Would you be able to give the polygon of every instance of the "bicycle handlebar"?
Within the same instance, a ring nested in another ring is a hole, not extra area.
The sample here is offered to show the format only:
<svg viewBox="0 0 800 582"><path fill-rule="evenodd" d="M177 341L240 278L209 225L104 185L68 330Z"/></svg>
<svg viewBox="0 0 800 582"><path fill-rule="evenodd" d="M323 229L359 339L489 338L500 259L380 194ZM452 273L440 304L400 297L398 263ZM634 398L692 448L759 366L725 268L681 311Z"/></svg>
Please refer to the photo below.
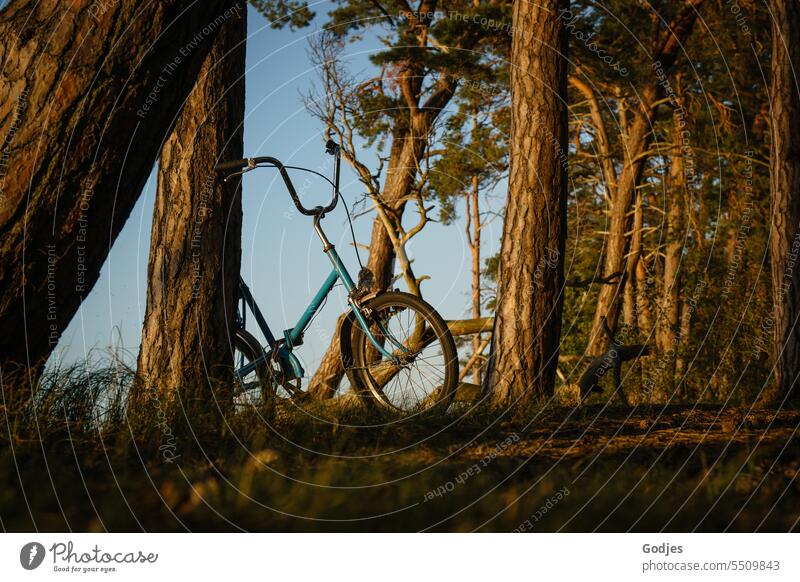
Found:
<svg viewBox="0 0 800 582"><path fill-rule="evenodd" d="M218 164L213 168L218 172L222 172L235 169L240 170L244 168L253 169L262 164L267 164L278 169L285 184L292 200L299 212L307 216L318 216L332 211L338 203L339 191L339 178L340 156L339 146L330 140L326 146L326 151L333 154L336 158L334 174L334 190L330 204L324 207L318 206L312 209L308 209L303 206L284 164L279 160L273 157L259 157L227 161Z"/></svg>

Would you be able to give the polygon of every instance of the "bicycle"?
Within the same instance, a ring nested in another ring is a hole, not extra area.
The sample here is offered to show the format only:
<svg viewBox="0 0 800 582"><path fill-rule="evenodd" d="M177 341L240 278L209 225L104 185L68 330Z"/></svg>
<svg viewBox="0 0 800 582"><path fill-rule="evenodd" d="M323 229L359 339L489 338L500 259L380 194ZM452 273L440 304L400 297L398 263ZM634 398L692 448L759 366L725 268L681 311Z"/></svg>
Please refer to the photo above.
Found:
<svg viewBox="0 0 800 582"><path fill-rule="evenodd" d="M446 409L452 401L458 384L458 358L454 340L443 318L427 303L417 296L398 291L377 291L372 288L372 274L363 266L356 285L322 228L321 222L337 205L341 196L339 189L341 154L340 146L330 139L326 145L326 153L334 156L333 181L316 171L296 166L286 166L275 157L256 157L219 163L215 168L218 172L237 170L225 176L227 180L258 168L272 167L278 169L296 209L303 215L313 217L313 227L322 244L322 249L332 263L332 270L295 325L284 331L280 339L274 336L249 288L240 276L234 345L235 377L240 395L257 395L250 400L299 399L305 395L300 382L305 372L293 350L303 344L304 332L335 286L341 281L348 294L349 311L338 331L343 365L352 388L364 402L406 416ZM289 169L308 172L321 177L334 187L331 202L325 207L304 208L288 173ZM246 316L249 309L268 343L264 347L246 328Z"/></svg>

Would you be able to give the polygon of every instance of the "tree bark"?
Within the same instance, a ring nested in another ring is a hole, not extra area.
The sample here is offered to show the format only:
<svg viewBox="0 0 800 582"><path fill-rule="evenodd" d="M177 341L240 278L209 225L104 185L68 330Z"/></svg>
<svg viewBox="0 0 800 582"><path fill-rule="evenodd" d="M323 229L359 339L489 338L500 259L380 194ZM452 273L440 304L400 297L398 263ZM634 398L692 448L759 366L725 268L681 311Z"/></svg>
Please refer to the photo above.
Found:
<svg viewBox="0 0 800 582"><path fill-rule="evenodd" d="M668 26L664 40L653 61L656 79L642 90L640 103L627 134L624 146L625 158L615 194L610 203L610 223L604 261L604 276L626 270L626 255L628 243L627 233L630 226L629 214L647 157L645 154L649 148L653 124L658 110L659 102L665 95L664 83L658 76L663 75L663 80L667 80L693 29L697 16L697 11L704 0L686 0L684 7ZM606 337L602 330L602 320L604 315L612 332L616 331L625 282L636 274L631 272L616 285L604 285L600 289L587 352L591 355L599 355L608 349Z"/></svg>
<svg viewBox="0 0 800 582"><path fill-rule="evenodd" d="M567 37L558 13L569 5L566 0L547 0L539 3L515 2L513 11L514 36L512 42L511 65L511 125L509 191L505 214L498 272L498 298L486 379L486 387L494 390L494 398L501 405L512 405L525 398L553 395L558 359L564 284L563 263L566 229L567 184L566 159L568 136L566 97L567 69Z"/></svg>
<svg viewBox="0 0 800 582"><path fill-rule="evenodd" d="M339 315L336 325L336 331L333 336L314 375L309 384L308 391L315 399L325 399L333 397L340 384L345 372L341 358L341 354L339 333L346 314Z"/></svg>
<svg viewBox="0 0 800 582"><path fill-rule="evenodd" d="M479 178L477 174L472 176L472 186L467 205L468 220L467 225L467 233L472 259L472 316L476 319L481 317L481 229L479 203ZM472 341L473 354L477 356L484 348L481 334L475 334ZM473 383L481 385L482 370L480 365L473 365Z"/></svg>
<svg viewBox="0 0 800 582"><path fill-rule="evenodd" d="M644 231L642 197L638 193L637 198L638 207L635 218L635 250L636 256L634 268L632 269L635 273L635 293L636 325L643 339L649 337L653 331L652 310L649 297L648 269L644 259L644 244L643 239Z"/></svg>
<svg viewBox="0 0 800 582"><path fill-rule="evenodd" d="M216 0L202 2L171 0L143 4L129 0L101 3L91 0L26 2L14 0L0 12L0 63L0 142L3 146L0 174L0 296L0 369L4 374L17 364L27 368L31 383L82 301L96 282L101 267L145 183L162 144L193 85L205 54L226 14L227 2Z"/></svg>
<svg viewBox="0 0 800 582"><path fill-rule="evenodd" d="M641 293L638 275L638 266L641 258L643 214L641 194L637 192L633 213L634 216L629 255L627 261L629 266L629 270L636 274L626 285L624 290L623 317L624 322L632 329L639 327L640 304L638 298Z"/></svg>
<svg viewBox="0 0 800 582"><path fill-rule="evenodd" d="M789 402L800 403L800 389L796 386L800 372L800 326L797 321L800 316L800 265L796 264L800 248L800 134L800 21L800 4L795 0L770 0L772 15L772 64L770 124L771 136L770 175L772 200L770 249L775 323L774 336L776 355L776 389L766 397L779 405Z"/></svg>
<svg viewBox="0 0 800 582"><path fill-rule="evenodd" d="M147 304L138 363L139 376L147 383L140 390L153 391L165 402L178 402L187 422L197 434L208 433L214 419L219 422L229 410L233 401L232 337L235 324L240 266L242 212L238 181L224 182L212 169L217 162L243 157L244 89L246 23L246 5L241 2L238 14L224 22L203 64L196 83L161 153L149 259Z"/></svg>
<svg viewBox="0 0 800 582"><path fill-rule="evenodd" d="M685 231L683 223L683 207L682 203L685 199L686 180L684 172L683 153L677 150L670 161L669 185L666 218L666 239L661 303L656 331L656 341L659 357L666 360L663 387L665 392L661 401L665 401L674 390L676 358L680 340L680 291L681 287L679 270L685 237ZM673 112L674 140L678 144L680 130L677 112Z"/></svg>

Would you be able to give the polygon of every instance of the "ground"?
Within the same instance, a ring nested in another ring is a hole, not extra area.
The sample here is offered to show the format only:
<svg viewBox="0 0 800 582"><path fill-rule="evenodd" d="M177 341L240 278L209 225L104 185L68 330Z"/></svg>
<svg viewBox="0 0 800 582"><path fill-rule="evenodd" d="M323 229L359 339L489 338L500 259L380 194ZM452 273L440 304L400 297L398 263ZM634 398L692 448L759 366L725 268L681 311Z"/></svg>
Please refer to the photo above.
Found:
<svg viewBox="0 0 800 582"><path fill-rule="evenodd" d="M800 439L800 412L690 406L627 409L595 406L534 409L512 419L487 413L455 414L413 425L353 428L347 424L369 420L357 414L316 410L317 421L306 414L288 414L267 426L257 415L245 413L236 421L234 432L205 447L205 453L170 448L169 444L140 446L121 430L112 434L88 431L78 434L68 423L43 435L18 436L3 443L0 463L6 484L0 492L0 518L4 530L141 531L422 531L783 531L800 529Z"/></svg>

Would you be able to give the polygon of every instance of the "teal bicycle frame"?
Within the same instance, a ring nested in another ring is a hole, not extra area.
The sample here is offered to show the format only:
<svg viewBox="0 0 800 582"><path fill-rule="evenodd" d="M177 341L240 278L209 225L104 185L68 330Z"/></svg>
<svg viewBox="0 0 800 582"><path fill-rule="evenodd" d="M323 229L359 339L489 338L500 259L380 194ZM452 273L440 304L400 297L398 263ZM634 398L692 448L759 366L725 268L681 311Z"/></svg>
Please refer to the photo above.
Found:
<svg viewBox="0 0 800 582"><path fill-rule="evenodd" d="M298 359L293 352L294 347L302 345L304 332L336 284L340 280L348 293L350 309L356 320L371 342L381 354L396 363L398 359L384 347L375 337L358 302L352 299L356 285L340 258L334 247L328 240L320 225L320 220L325 215L319 215L314 218L314 227L323 244L323 249L332 264L333 269L307 307L294 327L284 330L282 340L276 340L246 284L240 279L240 299L243 304L238 315L238 322L243 328L245 323L245 306L254 314L257 323L268 342L269 350L261 357L238 368L235 373L239 378L243 378L255 370L258 365L273 358L277 349L277 356L284 374L291 372L290 379L300 378L304 375L304 371ZM381 326L381 332L390 342L403 351L408 350Z"/></svg>
<svg viewBox="0 0 800 582"><path fill-rule="evenodd" d="M302 378L304 371L298 359L293 353L294 347L302 345L304 331L321 307L328 295L340 279L347 292L350 309L355 319L370 341L381 354L396 364L400 363L399 358L387 351L371 332L359 299L363 294L357 293L358 289L333 246L323 231L320 223L326 213L331 211L337 206L339 195L339 181L341 154L339 145L328 139L325 152L335 157L334 173L333 188L333 198L327 207L318 206L313 209L304 208L284 165L277 158L261 157L236 160L217 164L216 171L239 170L227 177L226 181L235 175L239 175L265 164L278 169L286 185L288 192L299 212L307 216L313 216L313 226L322 243L324 251L332 263L333 269L294 327L284 330L282 339L275 338L248 287L241 278L239 286L241 306L237 315L237 329L244 329L247 308L253 313L259 327L267 340L269 349L260 357L245 365L242 360L235 373L239 378L243 378L254 371L261 363L276 359L287 380ZM378 328L384 338L405 354L409 351L385 329L382 323L378 322ZM310 172L316 174L325 177L314 171ZM303 168L293 168L308 171Z"/></svg>

